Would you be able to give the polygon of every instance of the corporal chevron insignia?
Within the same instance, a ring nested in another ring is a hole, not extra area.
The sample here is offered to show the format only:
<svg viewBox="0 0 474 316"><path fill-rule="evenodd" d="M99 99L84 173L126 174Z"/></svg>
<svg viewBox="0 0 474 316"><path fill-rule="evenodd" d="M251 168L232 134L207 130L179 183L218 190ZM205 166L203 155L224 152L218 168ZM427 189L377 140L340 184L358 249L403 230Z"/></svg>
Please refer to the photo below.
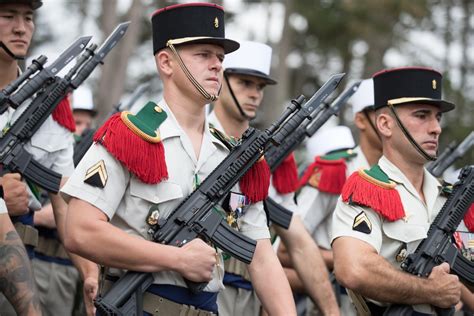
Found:
<svg viewBox="0 0 474 316"><path fill-rule="evenodd" d="M84 182L90 185L95 187L104 188L106 184L108 176L107 173L105 165L104 160L100 160L99 162L95 164L87 170L84 180Z"/></svg>
<svg viewBox="0 0 474 316"><path fill-rule="evenodd" d="M362 211L355 217L354 222L352 228L353 230L368 234L370 234L372 229L372 225L366 214Z"/></svg>

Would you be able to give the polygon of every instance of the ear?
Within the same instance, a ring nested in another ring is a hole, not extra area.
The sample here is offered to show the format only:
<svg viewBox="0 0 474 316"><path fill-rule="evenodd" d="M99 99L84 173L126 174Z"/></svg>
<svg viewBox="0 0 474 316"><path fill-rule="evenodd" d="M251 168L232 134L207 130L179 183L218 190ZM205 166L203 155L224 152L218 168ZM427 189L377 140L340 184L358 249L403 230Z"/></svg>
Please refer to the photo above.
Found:
<svg viewBox="0 0 474 316"><path fill-rule="evenodd" d="M382 112L376 115L376 125L378 130L380 134L386 137L390 137L391 136L393 131L394 121L390 114L386 112Z"/></svg>
<svg viewBox="0 0 474 316"><path fill-rule="evenodd" d="M172 74L173 70L172 65L173 59L170 52L166 49L162 49L156 54L155 55L155 60L158 71L163 74L168 76Z"/></svg>
<svg viewBox="0 0 474 316"><path fill-rule="evenodd" d="M365 115L361 112L357 112L355 115L354 119L354 123L357 128L362 131L365 131L367 127L367 124Z"/></svg>

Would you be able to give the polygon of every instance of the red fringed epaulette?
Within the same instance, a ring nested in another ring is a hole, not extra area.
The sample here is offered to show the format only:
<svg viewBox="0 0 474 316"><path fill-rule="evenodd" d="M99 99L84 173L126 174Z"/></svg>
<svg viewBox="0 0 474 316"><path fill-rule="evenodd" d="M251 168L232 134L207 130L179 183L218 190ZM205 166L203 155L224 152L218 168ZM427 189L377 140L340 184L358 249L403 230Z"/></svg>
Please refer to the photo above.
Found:
<svg viewBox="0 0 474 316"><path fill-rule="evenodd" d="M278 193L283 194L294 192L298 187L298 176L296 163L293 152L273 171L272 176L272 181L273 185Z"/></svg>
<svg viewBox="0 0 474 316"><path fill-rule="evenodd" d="M465 225L472 234L474 231L474 204L473 202L464 217L464 221Z"/></svg>
<svg viewBox="0 0 474 316"><path fill-rule="evenodd" d="M365 206L370 208L389 221L395 221L404 217L405 213L399 193L395 188L396 184L391 181L386 174L382 171L378 165L374 165L371 169L367 170L362 169L352 174L347 180L342 190L342 200L347 203Z"/></svg>
<svg viewBox="0 0 474 316"><path fill-rule="evenodd" d="M240 188L243 194L247 196L252 203L262 201L267 198L270 181L270 169L266 161L262 155L262 158L250 168L244 176L240 180Z"/></svg>
<svg viewBox="0 0 474 316"><path fill-rule="evenodd" d="M346 180L346 170L347 168L345 160L343 158L335 160L326 160L318 156L312 164L307 169L299 181L299 187L308 184L318 189L319 191L339 195Z"/></svg>
<svg viewBox="0 0 474 316"><path fill-rule="evenodd" d="M54 110L53 109L52 116L53 120L57 122L60 125L72 132L76 131L75 130L75 122L74 120L72 111L68 96L65 96L59 103Z"/></svg>
<svg viewBox="0 0 474 316"><path fill-rule="evenodd" d="M164 149L157 128L167 117L166 112L151 101L138 113L134 116L129 112L118 113L109 118L105 124L97 130L94 136L94 141L102 145L133 174L144 183L151 184L156 184L168 178Z"/></svg>

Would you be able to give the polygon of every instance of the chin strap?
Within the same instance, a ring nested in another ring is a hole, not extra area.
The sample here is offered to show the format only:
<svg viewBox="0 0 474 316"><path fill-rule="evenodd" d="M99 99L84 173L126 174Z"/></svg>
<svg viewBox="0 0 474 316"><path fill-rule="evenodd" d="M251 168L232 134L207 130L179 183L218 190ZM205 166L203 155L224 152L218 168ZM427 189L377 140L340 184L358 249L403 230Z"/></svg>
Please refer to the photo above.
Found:
<svg viewBox="0 0 474 316"><path fill-rule="evenodd" d="M25 56L23 56L15 55L1 40L0 42L0 47L11 57L16 60L24 60L25 58Z"/></svg>
<svg viewBox="0 0 474 316"><path fill-rule="evenodd" d="M377 136L380 141L382 141L381 137L376 128L373 121L371 120L367 109L362 110L362 111L369 123L369 124Z"/></svg>
<svg viewBox="0 0 474 316"><path fill-rule="evenodd" d="M415 148L420 154L424 158L429 161L433 161L437 159L437 157L435 156L431 156L422 149L420 145L416 142L400 120L393 106L394 105L389 104L388 106L394 116L395 119L398 125L408 140Z"/></svg>
<svg viewBox="0 0 474 316"><path fill-rule="evenodd" d="M202 86L193 76L187 68L180 56L174 45L170 42L168 41L167 45L171 50L176 57L180 66L184 73L190 81L201 94L204 98L212 102L216 101L218 99L218 95L212 95L207 92ZM220 93L220 88L219 91Z"/></svg>
<svg viewBox="0 0 474 316"><path fill-rule="evenodd" d="M228 75L224 72L224 78L228 87L229 91L234 102L238 110L242 116L243 117L247 120L249 121L253 119L247 115L246 115L236 97L235 96L235 95L229 81Z"/></svg>

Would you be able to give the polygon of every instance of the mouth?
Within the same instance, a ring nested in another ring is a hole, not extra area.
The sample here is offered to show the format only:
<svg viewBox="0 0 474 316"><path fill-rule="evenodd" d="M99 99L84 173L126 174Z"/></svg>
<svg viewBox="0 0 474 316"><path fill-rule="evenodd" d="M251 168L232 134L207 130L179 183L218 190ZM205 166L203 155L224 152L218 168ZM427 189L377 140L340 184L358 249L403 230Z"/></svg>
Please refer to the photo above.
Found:
<svg viewBox="0 0 474 316"><path fill-rule="evenodd" d="M423 144L431 149L437 149L438 145L438 142L436 141L427 141L423 143Z"/></svg>
<svg viewBox="0 0 474 316"><path fill-rule="evenodd" d="M9 42L13 43L11 44L22 45L27 45L27 42L23 40L13 40Z"/></svg>

